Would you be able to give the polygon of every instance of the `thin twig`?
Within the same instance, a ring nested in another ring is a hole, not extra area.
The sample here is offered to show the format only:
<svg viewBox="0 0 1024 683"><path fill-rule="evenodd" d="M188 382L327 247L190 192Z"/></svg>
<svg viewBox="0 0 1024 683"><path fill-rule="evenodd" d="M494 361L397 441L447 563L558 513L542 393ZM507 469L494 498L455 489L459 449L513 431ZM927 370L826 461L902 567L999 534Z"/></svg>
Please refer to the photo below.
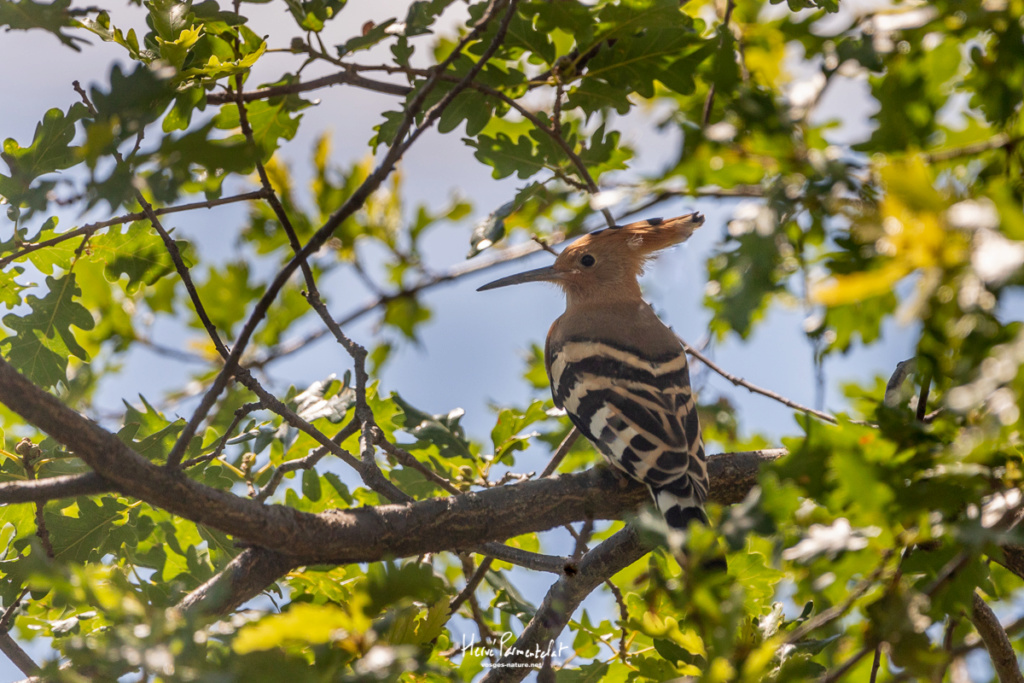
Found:
<svg viewBox="0 0 1024 683"><path fill-rule="evenodd" d="M629 619L628 607L625 602L624 597L620 589L608 578L605 583L612 593L616 600L619 609L620 617L620 641L619 654L620 660L624 663L628 661L627 646L627 623Z"/></svg>
<svg viewBox="0 0 1024 683"><path fill-rule="evenodd" d="M314 234L302 249L281 268L252 309L220 371L194 411L172 452L184 449L179 445L183 439L187 443L211 410L233 375L237 372L240 359L256 329L286 283L306 259L326 242L341 223L363 206L369 197L393 171L398 160L420 136L435 123L447 107L479 72L494 53L504 36L519 0L510 0L508 9L495 38L459 84L447 92L439 101L423 114L423 123L413 131L413 124L440 75L459 56L467 45L478 37L497 10L498 0L492 0L472 31L464 37L446 59L440 62L406 108L406 113L396 131L395 142L377 165L375 169Z"/></svg>
<svg viewBox="0 0 1024 683"><path fill-rule="evenodd" d="M236 92L212 93L207 95L207 105L218 105L238 101L239 93L243 102L248 102L301 93L341 84L351 85L376 92L405 97L414 90L409 86L368 79L350 70L345 70L340 72L312 80L262 88L252 91L240 93Z"/></svg>
<svg viewBox="0 0 1024 683"><path fill-rule="evenodd" d="M0 633L5 633L10 630L14 617L18 610L21 601L29 591L29 587L24 587L16 597L5 609L0 619Z"/></svg>
<svg viewBox="0 0 1024 683"><path fill-rule="evenodd" d="M355 380L354 388L356 401L354 412L360 428L360 465L357 469L366 484L379 492L390 490L389 498L394 501L407 501L412 499L392 484L382 473L375 459L375 437L372 431L376 424L375 419L366 399L368 376L365 366L367 354L366 349L348 337L337 323L330 315L319 296L314 283L305 294L308 302L337 340L353 359Z"/></svg>
<svg viewBox="0 0 1024 683"><path fill-rule="evenodd" d="M116 225L142 220L148 217L145 212L133 212L102 221L85 225L40 242L26 245L18 251L0 259L0 268L6 267L9 263L33 252L80 236L87 238L100 229ZM159 216L205 208L211 208L228 204L264 198L264 192L260 190L222 198L155 209L154 213Z"/></svg>
<svg viewBox="0 0 1024 683"><path fill-rule="evenodd" d="M758 386L744 379L729 373L713 362L705 355L684 341L683 346L687 353L695 358L712 370L737 386L742 386L752 392L757 393L777 401L788 407L801 411L833 424L838 424L837 418L827 413L800 404L772 391Z"/></svg>
<svg viewBox="0 0 1024 683"><path fill-rule="evenodd" d="M581 434L579 430L574 426L559 445L549 462L539 477L544 478L549 476L554 472L571 449Z"/></svg>
<svg viewBox="0 0 1024 683"><path fill-rule="evenodd" d="M400 463L421 473L426 479L440 488L454 495L458 495L463 492L455 486L448 480L420 461L412 454L387 440L382 430L375 424L372 429L374 436L374 442Z"/></svg>
<svg viewBox="0 0 1024 683"><path fill-rule="evenodd" d="M870 683L876 683L878 671L879 671L881 659L881 651L882 643L875 644L874 654L870 676Z"/></svg>
<svg viewBox="0 0 1024 683"><path fill-rule="evenodd" d="M264 165L260 157L260 150L255 140L252 128L249 121L247 107L242 93L243 87L243 78L241 72L235 76L236 100L240 129L255 155L255 165L266 200L273 210L285 233L293 250L297 255L301 250L301 246L295 230L277 194L274 190ZM315 282L307 259L303 258L299 265L307 284L310 289L315 289ZM238 58L237 49L236 44L236 58Z"/></svg>
<svg viewBox="0 0 1024 683"><path fill-rule="evenodd" d="M599 193L600 189L587 169L585 164L573 148L563 137L560 130L546 124L537 116L514 99L495 89L485 85L475 83L470 85L475 89L486 94L496 97L513 108L536 127L550 137L562 150L570 160L591 194L595 195ZM617 223L608 208L602 208L601 212L609 227L614 227Z"/></svg>
<svg viewBox="0 0 1024 683"><path fill-rule="evenodd" d="M930 385L932 378L930 374L931 373L923 375L916 413L916 419L920 422L924 422L927 416L927 402L929 394Z"/></svg>
<svg viewBox="0 0 1024 683"><path fill-rule="evenodd" d="M702 128L706 128L709 124L716 94L716 87L714 82L712 82L705 101L702 113ZM723 20L720 29L723 32L723 36L720 42L720 47L724 47L724 31L729 31L729 25L734 7L734 0L728 0Z"/></svg>
<svg viewBox="0 0 1024 683"><path fill-rule="evenodd" d="M465 601L474 593L481 582L489 571L493 561L493 557L485 557L478 567L473 571L471 575L467 575L467 583L463 590L450 602L449 609L449 614L454 614ZM471 559L465 561L471 564Z"/></svg>
<svg viewBox="0 0 1024 683"><path fill-rule="evenodd" d="M593 520L588 517L584 522L579 532L576 532L569 524L565 527L574 538L576 543L572 558L573 563L578 563L579 561L588 550L587 544L589 543L593 530Z"/></svg>
<svg viewBox="0 0 1024 683"><path fill-rule="evenodd" d="M852 669L865 656L874 649L872 645L865 646L836 669L819 678L816 683L833 683L838 680Z"/></svg>
<svg viewBox="0 0 1024 683"><path fill-rule="evenodd" d="M22 465L29 480L37 480L35 463L42 455L41 449L27 438L23 438L15 447L15 451L21 458ZM55 556L44 514L45 501L35 501L35 518L37 529L36 534L40 540L46 555L52 561Z"/></svg>
<svg viewBox="0 0 1024 683"><path fill-rule="evenodd" d="M469 275L486 270L540 251L541 247L531 242L526 242L505 249L495 258L457 265L446 272L390 294L382 295L337 319L338 324L343 327L368 314L374 310L402 298L415 296L424 291ZM247 368L262 368L271 363L295 353L326 336L329 331L326 327L317 330L299 339L290 341L273 350L262 358L246 363ZM552 236L552 243L557 244L565 240L563 235Z"/></svg>
<svg viewBox="0 0 1024 683"><path fill-rule="evenodd" d="M161 238L176 270L185 287L196 313L219 354L226 360L230 360L230 355L208 315L191 278L190 272L184 261L176 244L162 225L152 205L148 202L140 189L135 187L135 196L145 215ZM179 466L184 453L212 404L211 400L205 410L198 410L188 422L176 441L167 457L166 468L175 469ZM89 98L76 80L74 86L91 110L96 111ZM117 165L124 165L125 161L120 152L115 149L113 155ZM223 370L218 376L218 381L223 377L225 386L227 379ZM140 142L145 129L139 131Z"/></svg>
<svg viewBox="0 0 1024 683"><path fill-rule="evenodd" d="M924 589L923 593L928 597L932 597L962 569L969 563L971 556L965 552L961 551L944 565L930 584Z"/></svg>
<svg viewBox="0 0 1024 683"><path fill-rule="evenodd" d="M982 153L1002 148L1011 150L1023 141L1024 137L1012 137L1004 133L1000 133L989 139L962 146L929 152L924 155L925 160L930 164L940 163L970 156L975 156Z"/></svg>
<svg viewBox="0 0 1024 683"><path fill-rule="evenodd" d="M232 422L227 429L213 452L209 454L197 457L184 461L181 465L182 468L189 468L219 458L235 430L242 419L253 412L263 407L261 403L254 402L242 405L235 412Z"/></svg>
<svg viewBox="0 0 1024 683"><path fill-rule="evenodd" d="M275 470L270 480L255 497L256 501L264 502L274 493L281 482L285 474L303 469L312 469L327 453L332 452L340 457L349 465L359 473L361 464L350 454L340 448L342 442L358 431L358 421L352 420L330 439L331 446L324 444L304 457L284 463ZM340 456L338 452L345 454ZM318 429L316 432L322 434Z"/></svg>
<svg viewBox="0 0 1024 683"><path fill-rule="evenodd" d="M800 641L815 630L841 617L849 611L860 597L869 590L884 571L888 560L891 555L891 550L884 555L881 563L864 579L857 584L849 593L843 602L821 612L814 617L806 621L788 634L786 640L787 644L794 644Z"/></svg>

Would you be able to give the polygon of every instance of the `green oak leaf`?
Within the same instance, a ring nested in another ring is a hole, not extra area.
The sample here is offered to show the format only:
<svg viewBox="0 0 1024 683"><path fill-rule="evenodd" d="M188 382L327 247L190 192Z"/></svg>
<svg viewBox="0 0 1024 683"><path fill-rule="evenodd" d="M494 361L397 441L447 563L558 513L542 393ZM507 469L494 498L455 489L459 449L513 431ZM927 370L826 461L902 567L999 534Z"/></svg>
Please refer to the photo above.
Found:
<svg viewBox="0 0 1024 683"><path fill-rule="evenodd" d="M66 380L69 357L73 356L88 361L88 354L76 340L71 326L87 331L93 328L94 322L88 310L75 300L81 293L72 272L59 279L48 276L44 282L48 292L42 299L32 294L26 298L31 311L24 315L12 313L4 317L4 322L15 334L0 341L0 348L6 347L6 358L29 379L38 384L49 387Z"/></svg>

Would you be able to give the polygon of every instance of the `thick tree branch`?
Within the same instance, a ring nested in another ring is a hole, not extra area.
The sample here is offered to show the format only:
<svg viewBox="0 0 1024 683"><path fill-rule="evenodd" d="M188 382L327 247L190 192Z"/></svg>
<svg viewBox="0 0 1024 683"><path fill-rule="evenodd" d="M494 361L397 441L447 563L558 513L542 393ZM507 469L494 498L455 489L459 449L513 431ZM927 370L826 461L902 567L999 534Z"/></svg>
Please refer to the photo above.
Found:
<svg viewBox="0 0 1024 683"><path fill-rule="evenodd" d="M0 634L0 651L23 673L27 676L33 676L39 672L39 667L6 630Z"/></svg>
<svg viewBox="0 0 1024 683"><path fill-rule="evenodd" d="M970 617L984 644L989 653L992 664L998 676L1000 683L1024 683L1024 678L1017 660L1017 656L1006 632L992 610L976 591L973 595L973 607Z"/></svg>
<svg viewBox="0 0 1024 683"><path fill-rule="evenodd" d="M299 564L314 562L352 563L444 551L474 549L486 543L587 519L612 519L647 503L648 493L640 485L626 485L604 468L414 503L332 511L313 516L282 505L265 505L202 485L179 472L155 465L131 450L114 435L64 405L17 373L6 361L0 360L0 401L71 450L110 484L129 495L198 523L205 524L258 545L294 556ZM723 504L741 500L756 480L758 464L781 457L783 449L716 456L709 460L713 499Z"/></svg>
<svg viewBox="0 0 1024 683"><path fill-rule="evenodd" d="M535 656L537 652L551 651L557 654L560 646L554 641L567 624L572 614L586 596L609 578L645 555L651 548L643 543L632 526L627 526L600 545L587 553L579 563L578 572L570 576L564 576L551 587L538 610L512 648L482 680L483 683L501 683L521 681L532 669L513 666L519 664L539 664L544 658Z"/></svg>

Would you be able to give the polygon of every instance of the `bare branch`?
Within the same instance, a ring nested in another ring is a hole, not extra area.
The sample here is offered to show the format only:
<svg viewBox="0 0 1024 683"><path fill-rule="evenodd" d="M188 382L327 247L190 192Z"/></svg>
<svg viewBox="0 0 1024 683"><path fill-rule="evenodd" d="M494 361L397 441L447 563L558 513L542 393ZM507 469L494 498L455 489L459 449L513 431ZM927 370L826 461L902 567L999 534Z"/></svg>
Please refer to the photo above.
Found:
<svg viewBox="0 0 1024 683"><path fill-rule="evenodd" d="M864 647L832 671L817 679L817 683L833 683L841 678L845 675L870 652L873 651L874 645Z"/></svg>
<svg viewBox="0 0 1024 683"><path fill-rule="evenodd" d="M546 124L538 117L514 99L495 89L483 84L473 83L472 87L479 91L497 98L501 100L513 108L540 130L549 136L562 150L570 160L585 183L588 191L592 194L598 194L600 190L580 157L564 138L559 129ZM608 209L604 207L601 211L609 227L614 227L616 223L614 218Z"/></svg>
<svg viewBox="0 0 1024 683"><path fill-rule="evenodd" d="M261 502L266 501L276 490L287 473L297 471L301 469L311 469L331 450L326 445L322 445L304 457L284 463L275 470L270 480L255 498ZM340 444L358 430L358 422L352 420L329 440L340 449ZM347 456L343 460L358 470L359 464L352 456L344 451L340 451Z"/></svg>
<svg viewBox="0 0 1024 683"><path fill-rule="evenodd" d="M777 401L788 407L801 411L830 423L837 424L837 419L829 414L800 404L772 391L758 386L744 379L731 374L723 369L698 350L683 341L683 345L687 353L695 358L712 370L737 386L742 386L752 392L757 393Z"/></svg>
<svg viewBox="0 0 1024 683"><path fill-rule="evenodd" d="M1022 137L1012 137L1004 133L1000 133L989 139L962 146L933 151L924 155L926 161L930 164L940 163L977 155L989 151L1002 148L1010 151L1024 140Z"/></svg>
<svg viewBox="0 0 1024 683"><path fill-rule="evenodd" d="M459 594L450 602L449 609L450 614L454 614L467 599L471 595L475 593L476 589L489 571L494 559L487 556L471 575L467 576L467 584ZM467 568L471 565L466 565Z"/></svg>
<svg viewBox="0 0 1024 683"><path fill-rule="evenodd" d="M262 404L254 402L245 404L236 409L233 419L221 439L212 453L205 455L193 458L182 463L181 467L185 469L214 460L220 457L239 424L244 418L253 412L262 408Z"/></svg>
<svg viewBox="0 0 1024 683"><path fill-rule="evenodd" d="M557 468L576 442L581 434L579 430L574 426L560 444L553 455L551 459L539 477L543 478L550 476Z"/></svg>
<svg viewBox="0 0 1024 683"><path fill-rule="evenodd" d="M571 558L531 552L496 542L489 542L481 545L476 549L478 553L528 569L561 575L573 571L574 567Z"/></svg>
<svg viewBox="0 0 1024 683"><path fill-rule="evenodd" d="M15 481L0 483L0 505L34 502L40 502L84 495L92 495L115 490L115 485L94 472L75 475L64 475L35 480Z"/></svg>
<svg viewBox="0 0 1024 683"><path fill-rule="evenodd" d="M1019 666L1016 654L1007 634L992 610L976 591L973 595L973 607L970 618L989 653L992 664L998 676L1000 683L1024 683L1024 677Z"/></svg>
<svg viewBox="0 0 1024 683"><path fill-rule="evenodd" d="M6 630L0 633L0 651L23 673L27 676L34 676L40 672L40 668Z"/></svg>
<svg viewBox="0 0 1024 683"><path fill-rule="evenodd" d="M503 249L497 257L486 260L480 260L457 265L446 272L427 279L422 282L389 294L385 294L337 319L339 326L345 326L378 308L403 297L413 297L421 292L475 273L480 272L540 251L543 249L531 241ZM261 368L270 363L295 353L327 335L329 330L322 328L299 339L287 342L260 359L247 363L246 368ZM556 236L551 239L554 244L564 241L564 236Z"/></svg>
<svg viewBox="0 0 1024 683"><path fill-rule="evenodd" d="M0 649L20 671L29 677L39 672L39 667L9 633L14 617L19 609L21 601L28 592L28 588L23 588L19 594L6 608L0 618Z"/></svg>
<svg viewBox="0 0 1024 683"><path fill-rule="evenodd" d="M378 426L374 425L373 430L374 442L403 465L416 470L422 474L425 478L436 486L454 495L463 493L448 480L420 461L410 453L387 440L383 432Z"/></svg>
<svg viewBox="0 0 1024 683"><path fill-rule="evenodd" d="M575 574L563 577L551 587L538 610L516 642L511 652L500 660L499 665L537 663L537 659L527 659L523 654L552 649L557 652L558 646L554 641L567 624L572 614L586 596L609 578L645 555L651 548L642 542L633 527L627 526L584 556ZM483 679L483 683L501 683L521 681L531 669L514 666L500 666L491 669Z"/></svg>
<svg viewBox="0 0 1024 683"><path fill-rule="evenodd" d="M263 88L248 92L240 93L243 102L250 102L269 98L301 93L341 84L351 85L376 92L400 96L407 96L412 92L412 88L404 85L368 79L350 70L345 70L337 73L313 80ZM239 94L223 92L207 94L207 104L219 105L231 102L237 102Z"/></svg>
<svg viewBox="0 0 1024 683"><path fill-rule="evenodd" d="M885 569L891 553L887 553L880 564L875 568L871 574L859 582L849 593L844 601L825 610L803 623L787 635L786 643L793 644L799 642L815 630L842 617L851 609L858 599L866 593L876 582Z"/></svg>
<svg viewBox="0 0 1024 683"><path fill-rule="evenodd" d="M626 484L605 468L411 503L329 511L315 516L281 505L266 505L211 488L185 476L181 471L158 466L137 454L111 433L67 407L17 373L6 361L0 359L0 402L69 448L110 484L129 495L193 521L295 557L296 565L319 562L350 563L420 555L427 552L478 549L499 559L512 549L491 548L490 542L588 519L612 519L648 503L649 492L639 484ZM779 449L710 457L711 498L725 505L742 499L753 485L760 464L780 457L786 451Z"/></svg>
<svg viewBox="0 0 1024 683"><path fill-rule="evenodd" d="M711 83L704 105L702 113L702 127L705 128L709 125L713 108L716 92L715 83ZM719 30L725 32L730 30L729 26L733 10L735 5L734 0L727 0L727 3L723 20ZM720 42L720 47L724 46L724 36Z"/></svg>
<svg viewBox="0 0 1024 683"><path fill-rule="evenodd" d="M266 549L253 547L247 549L237 556L219 573L184 597L176 607L186 613L220 615L228 613L259 594L285 574L299 565L295 560L287 555Z"/></svg>
<svg viewBox="0 0 1024 683"><path fill-rule="evenodd" d="M89 224L66 232L44 241L27 245L18 251L0 259L0 268L6 267L9 263L40 249L46 248L77 237L87 238L102 228L145 219L147 216L145 212L133 212L103 221ZM155 209L154 213L158 216L204 208L209 208L234 203L259 199L264 196L263 191L255 191L213 200L183 204L178 206Z"/></svg>
<svg viewBox="0 0 1024 683"><path fill-rule="evenodd" d="M15 451L21 458L21 463L29 480L36 480L36 471L35 464L42 454L40 448L31 442L29 438L24 438L15 446ZM55 556L44 514L44 501L35 501L35 508L36 534L40 541L46 556L52 561Z"/></svg>
<svg viewBox="0 0 1024 683"><path fill-rule="evenodd" d="M423 123L413 131L412 127L426 100L444 71L461 55L464 48L478 37L497 12L498 0L492 0L472 31L464 37L448 57L437 65L407 107L406 112L395 133L394 142L375 169L314 234L302 249L282 267L253 308L242 328L220 372L201 400L181 436L190 436L210 411L232 375L236 372L240 358L256 329L292 273L304 263L308 257L321 247L344 221L362 207L370 196L393 171L396 163L422 133L434 124L446 108L480 71L500 44L519 0L511 0L500 28L495 38L462 80L424 114Z"/></svg>

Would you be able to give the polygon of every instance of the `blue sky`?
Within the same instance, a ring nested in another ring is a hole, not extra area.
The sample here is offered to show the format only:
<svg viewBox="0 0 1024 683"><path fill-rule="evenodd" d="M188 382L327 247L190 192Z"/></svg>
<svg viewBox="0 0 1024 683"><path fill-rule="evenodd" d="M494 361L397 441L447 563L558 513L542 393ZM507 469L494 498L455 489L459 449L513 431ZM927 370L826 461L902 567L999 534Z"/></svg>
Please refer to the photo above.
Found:
<svg viewBox="0 0 1024 683"><path fill-rule="evenodd" d="M542 343L550 322L563 310L562 295L552 286L530 285L477 294L476 288L490 279L550 262L550 255L539 253L523 261L461 279L423 295L434 317L420 329L420 344L403 344L382 373L383 391L397 390L414 406L437 414L459 407L467 411L463 422L473 438L486 440L495 418L488 404L522 405L534 394L522 383L523 356L533 343ZM0 72L0 89L7 103L0 111L0 135L28 144L37 121L51 107L66 109L76 98L70 82L105 83L112 62L121 58L121 47L96 42L81 53L72 52L42 33L8 32L0 40L0 63L24 65ZM432 131L414 146L401 165L408 209L422 202L436 209L457 195L472 199L474 215L459 224L440 227L427 239L426 260L435 272L463 263L474 223L512 198L519 182L492 179L489 168L476 161L456 131L445 136ZM708 220L689 242L666 253L650 268L643 281L648 298L667 323L692 345L706 338L709 315L701 306L706 279L705 258L723 238L735 201L678 201L657 208L650 215L678 215L694 209L704 212ZM713 359L730 372L809 406L816 402L812 352L802 330L804 311L775 308L748 341L729 339L711 344ZM305 112L300 134L281 151L284 159L292 162L301 185L315 137L325 130L333 134L333 158L342 164L361 157L384 108L395 104L392 97L348 87L337 87L313 94L321 103ZM843 381L869 382L875 374L887 376L899 361L913 355L914 331L889 323L880 343L827 362L825 410L844 409L840 386ZM136 402L139 392L158 402L162 391L182 386L189 368L142 350L132 352L120 377L104 386L98 397L102 412L119 411L121 398ZM775 438L798 431L789 408L735 387L715 374L698 370L695 379L705 401L726 394L738 407L743 427ZM222 262L237 254L236 235L244 219L244 209L229 207L173 217L166 224L196 244L201 259ZM330 373L343 374L350 364L345 352L328 340L271 368L275 390L283 394L289 384L304 387ZM679 141L654 130L652 117L639 114L617 122L625 141L637 148L637 170L654 171L668 161ZM850 142L869 133L868 110L863 85L851 82L831 89L820 106L818 117L844 116L843 139ZM368 19L382 21L407 3L352 0L324 43L338 42ZM372 296L355 275L340 273L325 280L321 287L333 311L340 315L360 306ZM288 42L277 26L288 19L280 3L244 6L261 33L272 33L279 48ZM144 33L143 14L135 7L112 6L114 23ZM380 335L373 315L346 330L356 341L370 346ZM183 345L199 333L164 322L157 329L166 344ZM549 453L539 447L520 456L520 470L542 469ZM268 55L263 76L271 80L294 55ZM7 661L0 658L0 680L18 677ZM528 591L538 600L548 583L544 577ZM74 215L63 215L60 224L66 229L82 223ZM0 217L0 231L10 231L10 223ZM590 602L600 608L603 597ZM262 82L259 73L250 83Z"/></svg>

